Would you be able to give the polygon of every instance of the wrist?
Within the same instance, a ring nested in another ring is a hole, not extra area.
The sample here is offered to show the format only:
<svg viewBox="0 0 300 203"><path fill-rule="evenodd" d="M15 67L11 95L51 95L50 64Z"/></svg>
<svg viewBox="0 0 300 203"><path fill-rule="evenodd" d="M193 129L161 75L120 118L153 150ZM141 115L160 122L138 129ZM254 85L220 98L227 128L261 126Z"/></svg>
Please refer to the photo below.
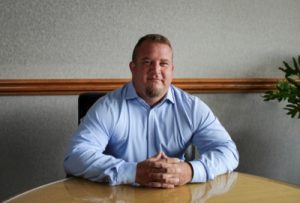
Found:
<svg viewBox="0 0 300 203"><path fill-rule="evenodd" d="M189 169L187 170L189 170L188 175L189 173L189 177L190 177L188 182L191 182L193 178L194 174L194 172L193 167L191 163L187 161L184 162L187 164L187 165Z"/></svg>

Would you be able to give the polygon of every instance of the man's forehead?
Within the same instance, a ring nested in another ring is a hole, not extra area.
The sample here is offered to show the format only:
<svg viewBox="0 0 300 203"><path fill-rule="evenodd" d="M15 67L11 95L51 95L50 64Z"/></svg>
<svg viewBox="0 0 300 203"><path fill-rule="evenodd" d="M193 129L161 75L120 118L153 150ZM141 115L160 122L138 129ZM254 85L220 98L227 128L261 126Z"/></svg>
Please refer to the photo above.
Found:
<svg viewBox="0 0 300 203"><path fill-rule="evenodd" d="M139 48L138 51L138 53L142 53L147 54L145 53L152 52L154 50L158 51L165 54L170 54L168 53L172 54L172 50L167 44L161 43L150 43L146 44L142 44Z"/></svg>
<svg viewBox="0 0 300 203"><path fill-rule="evenodd" d="M147 40L143 42L142 43L139 47L141 48L142 47L147 47L147 46L151 47L157 45L165 46L169 48L171 50L173 49L166 43L153 41Z"/></svg>
<svg viewBox="0 0 300 203"><path fill-rule="evenodd" d="M143 56L145 57L141 57L141 60L152 60L154 59L148 56ZM161 61L169 61L172 59L162 57L158 59Z"/></svg>

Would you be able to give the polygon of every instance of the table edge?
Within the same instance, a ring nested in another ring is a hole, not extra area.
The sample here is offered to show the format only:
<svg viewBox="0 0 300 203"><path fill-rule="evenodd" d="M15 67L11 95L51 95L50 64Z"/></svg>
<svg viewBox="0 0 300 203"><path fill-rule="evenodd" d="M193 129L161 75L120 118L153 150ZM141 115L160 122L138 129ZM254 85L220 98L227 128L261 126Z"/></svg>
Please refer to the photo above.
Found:
<svg viewBox="0 0 300 203"><path fill-rule="evenodd" d="M19 198L21 196L26 195L26 194L42 188L58 183L67 181L68 180L73 178L71 176L70 178L66 178L58 180L42 185L39 186L28 190L19 194L15 195L14 196L7 199L2 202L5 203L9 203L9 202L14 200L15 199Z"/></svg>
<svg viewBox="0 0 300 203"><path fill-rule="evenodd" d="M233 173L237 173L242 175L245 176L250 176L261 179L278 184L284 185L290 187L298 189L300 189L300 185L295 184L286 182L281 180L274 179L267 177L257 175L249 173L236 171L233 171ZM62 179L52 182L36 187L21 193L9 198L9 199L3 201L3 203L8 203L13 200L18 198L21 196L26 195L26 194L42 188L47 187L54 184L64 182L74 178L75 177L68 177L70 178L66 178Z"/></svg>

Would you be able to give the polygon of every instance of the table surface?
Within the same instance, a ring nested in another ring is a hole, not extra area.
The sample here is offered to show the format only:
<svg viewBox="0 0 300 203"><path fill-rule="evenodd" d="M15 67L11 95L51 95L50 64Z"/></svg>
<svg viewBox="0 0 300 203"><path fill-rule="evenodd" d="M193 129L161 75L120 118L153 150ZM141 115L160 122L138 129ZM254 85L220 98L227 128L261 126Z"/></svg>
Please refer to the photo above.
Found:
<svg viewBox="0 0 300 203"><path fill-rule="evenodd" d="M71 178L62 180L39 187L19 195L5 202L9 203L28 202L53 202L57 203L62 202L127 202L133 203L140 202L146 203L167 202L175 203L196 202L216 203L220 202L224 203L228 202L232 203L236 202L253 203L263 202L264 203L269 202L300 203L300 186L293 185L269 179L243 173L233 172L233 173L222 175L207 183L195 184L189 184L171 189L160 189L140 187L128 185L112 186L105 184L95 183L79 178Z"/></svg>

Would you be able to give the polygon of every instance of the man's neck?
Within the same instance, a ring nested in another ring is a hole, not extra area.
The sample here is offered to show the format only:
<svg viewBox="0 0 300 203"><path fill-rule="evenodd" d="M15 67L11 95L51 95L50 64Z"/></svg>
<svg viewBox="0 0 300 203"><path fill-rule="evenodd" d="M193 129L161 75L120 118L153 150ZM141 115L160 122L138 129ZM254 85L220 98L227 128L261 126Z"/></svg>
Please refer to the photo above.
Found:
<svg viewBox="0 0 300 203"><path fill-rule="evenodd" d="M151 97L151 98L146 96L146 97L143 98L144 97L142 97L146 103L151 107L153 107L163 100L165 98L166 94L165 95L158 97L153 97L155 98Z"/></svg>

